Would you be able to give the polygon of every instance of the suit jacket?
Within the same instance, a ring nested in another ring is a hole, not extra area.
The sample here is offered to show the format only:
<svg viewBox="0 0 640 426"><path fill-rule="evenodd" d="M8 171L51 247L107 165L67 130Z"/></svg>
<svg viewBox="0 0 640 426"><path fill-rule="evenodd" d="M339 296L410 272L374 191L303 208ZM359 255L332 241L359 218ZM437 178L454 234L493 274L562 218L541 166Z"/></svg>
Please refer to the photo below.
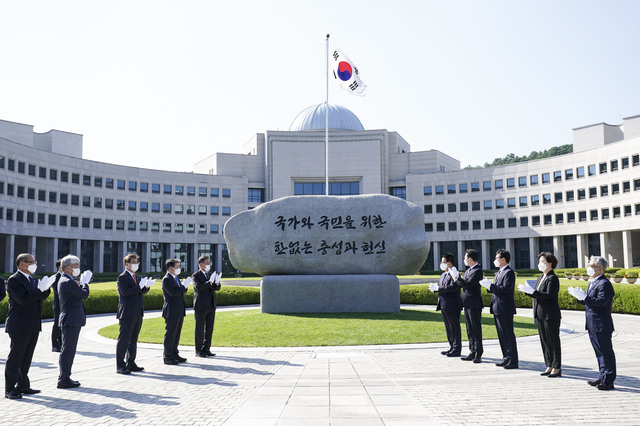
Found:
<svg viewBox="0 0 640 426"><path fill-rule="evenodd" d="M604 275L600 275L597 279L591 282L587 289L587 295L584 300L578 302L585 305L586 329L593 332L614 332L614 327L611 314L612 306L612 302L615 292L611 283Z"/></svg>
<svg viewBox="0 0 640 426"><path fill-rule="evenodd" d="M0 301L1 301L5 298L6 294L5 283L4 279L1 276L0 278Z"/></svg>
<svg viewBox="0 0 640 426"><path fill-rule="evenodd" d="M460 287L455 282L448 272L444 272L439 279L438 288L438 301L436 310L441 310L445 312L460 312L462 308L462 301L460 295Z"/></svg>
<svg viewBox="0 0 640 426"><path fill-rule="evenodd" d="M58 285L60 278L62 275L62 273L58 271L55 275L55 280L52 286L51 287L53 290L54 295L53 302L53 308L55 314L55 312L59 313L60 311L60 305L58 291Z"/></svg>
<svg viewBox="0 0 640 426"><path fill-rule="evenodd" d="M215 291L220 290L222 284L212 284L209 282L210 274L199 269L197 272L192 275L194 286L194 310L199 310L206 311L217 308Z"/></svg>
<svg viewBox="0 0 640 426"><path fill-rule="evenodd" d="M516 315L516 309L514 296L515 282L515 272L507 265L503 271L499 273L490 287L489 290L492 294L491 300L490 313L497 315Z"/></svg>
<svg viewBox="0 0 640 426"><path fill-rule="evenodd" d="M7 291L9 298L9 309L5 324L5 332L10 334L17 333L32 333L41 331L42 301L49 296L50 290L42 292L36 287L34 287L26 276L20 272L16 272L7 280Z"/></svg>
<svg viewBox="0 0 640 426"><path fill-rule="evenodd" d="M483 305L480 282L483 278L483 272L480 264L478 263L465 271L464 276L460 275L456 281L457 285L463 288L462 297L462 301L464 309L482 309Z"/></svg>
<svg viewBox="0 0 640 426"><path fill-rule="evenodd" d="M558 301L559 285L559 279L552 269L545 278L544 274L537 278L534 292L529 295L532 299L533 306L534 320L538 321L538 320L561 319L561 313Z"/></svg>
<svg viewBox="0 0 640 426"><path fill-rule="evenodd" d="M141 278L137 274L135 281L132 275L126 270L117 277L117 285L119 300L116 319L140 317L144 315L144 308L143 295L149 291L148 286L141 289L139 285Z"/></svg>
<svg viewBox="0 0 640 426"><path fill-rule="evenodd" d="M164 301L163 305L162 314L163 318L178 317L184 317L186 314L185 304L183 295L186 293L187 289L176 281L171 274L167 273L162 280L162 288Z"/></svg>
<svg viewBox="0 0 640 426"><path fill-rule="evenodd" d="M89 294L89 288L88 284L78 285L70 275L63 274L58 283L58 291L60 302L60 311L59 324L61 327L66 326L84 326L86 323L86 315L83 303L82 301L88 298Z"/></svg>

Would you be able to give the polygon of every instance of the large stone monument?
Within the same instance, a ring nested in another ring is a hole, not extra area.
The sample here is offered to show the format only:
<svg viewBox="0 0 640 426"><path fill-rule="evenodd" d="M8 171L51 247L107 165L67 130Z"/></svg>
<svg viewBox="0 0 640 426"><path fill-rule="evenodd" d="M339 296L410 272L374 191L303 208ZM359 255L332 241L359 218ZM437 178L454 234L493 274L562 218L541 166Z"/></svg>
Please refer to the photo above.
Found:
<svg viewBox="0 0 640 426"><path fill-rule="evenodd" d="M399 284L396 274L413 274L419 270L429 252L428 238L425 231L422 208L395 197L377 194L356 196L301 196L280 198L234 216L225 223L224 234L231 263L238 269L263 275L261 283L261 312L275 313L299 312L399 312Z"/></svg>

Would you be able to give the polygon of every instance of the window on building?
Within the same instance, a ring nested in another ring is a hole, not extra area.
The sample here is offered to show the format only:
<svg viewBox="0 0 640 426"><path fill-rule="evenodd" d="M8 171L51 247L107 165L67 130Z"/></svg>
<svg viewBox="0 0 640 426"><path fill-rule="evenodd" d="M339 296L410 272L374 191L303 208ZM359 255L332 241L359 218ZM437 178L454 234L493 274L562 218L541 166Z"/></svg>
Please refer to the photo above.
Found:
<svg viewBox="0 0 640 426"><path fill-rule="evenodd" d="M578 200L584 200L586 197L586 193L585 189L578 189L577 192Z"/></svg>
<svg viewBox="0 0 640 426"><path fill-rule="evenodd" d="M426 223L425 226L425 231L428 232L433 232L433 224L431 223Z"/></svg>
<svg viewBox="0 0 640 426"><path fill-rule="evenodd" d="M610 168L612 172L618 170L618 160L612 160L610 163Z"/></svg>
<svg viewBox="0 0 640 426"><path fill-rule="evenodd" d="M104 224L104 229L108 230L112 230L113 228L113 220L111 219L105 219Z"/></svg>
<svg viewBox="0 0 640 426"><path fill-rule="evenodd" d="M24 198L25 194L25 187L20 185L18 185L17 188L17 197L22 198Z"/></svg>
<svg viewBox="0 0 640 426"><path fill-rule="evenodd" d="M79 225L79 217L73 216L71 216L70 221L70 226L73 227L77 228Z"/></svg>
<svg viewBox="0 0 640 426"><path fill-rule="evenodd" d="M526 196L521 196L523 197L519 197L519 206L522 207L526 207L527 205L527 201L528 201Z"/></svg>
<svg viewBox="0 0 640 426"><path fill-rule="evenodd" d="M598 211L594 209L595 210L590 210L590 220L594 221L598 219Z"/></svg>
<svg viewBox="0 0 640 426"><path fill-rule="evenodd" d="M128 210L131 211L136 211L136 201L128 201Z"/></svg>
<svg viewBox="0 0 640 426"><path fill-rule="evenodd" d="M167 222L163 223L163 232L166 233L170 233L172 230L172 224Z"/></svg>
<svg viewBox="0 0 640 426"><path fill-rule="evenodd" d="M107 199L109 198L105 199L105 208L108 209L113 209L114 205L114 200L112 199Z"/></svg>
<svg viewBox="0 0 640 426"><path fill-rule="evenodd" d="M46 191L44 190L38 190L38 201L46 201Z"/></svg>
<svg viewBox="0 0 640 426"><path fill-rule="evenodd" d="M518 178L518 186L521 187L526 187L527 185L527 181L526 176L522 176Z"/></svg>
<svg viewBox="0 0 640 426"><path fill-rule="evenodd" d="M540 217L539 215L535 215L531 217L531 225L534 226L540 226Z"/></svg>
<svg viewBox="0 0 640 426"><path fill-rule="evenodd" d="M33 200L35 199L35 188L30 187L28 188L27 189L27 198ZM4 191L3 183L0 183L0 193L1 195ZM61 195L61 204L62 202L62 193ZM65 196L65 200L66 202L66 198Z"/></svg>
<svg viewBox="0 0 640 426"><path fill-rule="evenodd" d="M555 222L556 224L560 224L564 223L563 213L558 213L556 214L555 215Z"/></svg>
<svg viewBox="0 0 640 426"><path fill-rule="evenodd" d="M222 207L222 215L226 216L230 216L231 214L231 208L229 207Z"/></svg>
<svg viewBox="0 0 640 426"><path fill-rule="evenodd" d="M490 181L483 181L483 191L490 191L492 188L492 182Z"/></svg>
<svg viewBox="0 0 640 426"><path fill-rule="evenodd" d="M573 180L574 174L574 173L573 169L566 169L565 172L565 180Z"/></svg>
<svg viewBox="0 0 640 426"><path fill-rule="evenodd" d="M484 229L493 229L493 220L491 219L486 219L484 222Z"/></svg>
<svg viewBox="0 0 640 426"><path fill-rule="evenodd" d="M628 205L624 206L624 216L627 217L631 216L632 212L631 207L631 205Z"/></svg>
<svg viewBox="0 0 640 426"><path fill-rule="evenodd" d="M89 196L83 196L82 199L82 206L85 207L91 207L91 197Z"/></svg>
<svg viewBox="0 0 640 426"><path fill-rule="evenodd" d="M570 191L566 191L566 201L569 202L574 201L574 191L572 190L568 190Z"/></svg>
<svg viewBox="0 0 640 426"><path fill-rule="evenodd" d="M151 232L159 232L160 228L160 226L159 222L152 222L151 227Z"/></svg>
<svg viewBox="0 0 640 426"><path fill-rule="evenodd" d="M82 228L90 228L90 224L91 224L90 218L83 217L81 222L82 226Z"/></svg>
<svg viewBox="0 0 640 426"><path fill-rule="evenodd" d="M105 188L109 189L113 189L114 187L114 180L111 178L105 178ZM105 227L106 229L106 224Z"/></svg>
<svg viewBox="0 0 640 426"><path fill-rule="evenodd" d="M94 208L102 208L102 198L100 197L94 197Z"/></svg>
<svg viewBox="0 0 640 426"><path fill-rule="evenodd" d="M562 180L562 172L560 171L555 171L554 170L553 175L554 182L561 182Z"/></svg>
<svg viewBox="0 0 640 426"><path fill-rule="evenodd" d="M539 176L536 174L530 176L530 184L531 186L538 185L539 183Z"/></svg>
<svg viewBox="0 0 640 426"><path fill-rule="evenodd" d="M600 174L604 174L607 173L607 163L605 162L599 164L599 172Z"/></svg>
<svg viewBox="0 0 640 426"><path fill-rule="evenodd" d="M550 183L550 173L543 173L542 176L542 182L543 184L547 184Z"/></svg>
<svg viewBox="0 0 640 426"><path fill-rule="evenodd" d="M139 210L142 212L147 212L148 210L148 202L144 201L140 201L139 204Z"/></svg>
<svg viewBox="0 0 640 426"><path fill-rule="evenodd" d="M125 190L126 184L125 180L119 179L117 181L117 189L120 190Z"/></svg>
<svg viewBox="0 0 640 426"><path fill-rule="evenodd" d="M472 221L472 228L473 230L477 230L481 229L481 221L479 220L476 220Z"/></svg>
<svg viewBox="0 0 640 426"><path fill-rule="evenodd" d="M163 203L163 213L166 214L171 214L172 210L172 206L171 203Z"/></svg>
<svg viewBox="0 0 640 426"><path fill-rule="evenodd" d="M609 208L603 208L601 211L601 215L603 220L608 219L609 219Z"/></svg>
<svg viewBox="0 0 640 426"><path fill-rule="evenodd" d="M198 214L201 215L207 215L207 206L200 205L199 207L198 205Z"/></svg>
<svg viewBox="0 0 640 426"><path fill-rule="evenodd" d="M451 231L457 231L457 222L448 222L448 230Z"/></svg>
<svg viewBox="0 0 640 426"><path fill-rule="evenodd" d="M231 197L231 189L225 188L223 188L222 191L222 197L227 198Z"/></svg>
<svg viewBox="0 0 640 426"><path fill-rule="evenodd" d="M194 215L195 213L195 205L187 205L186 210L187 215Z"/></svg>
<svg viewBox="0 0 640 426"><path fill-rule="evenodd" d="M596 168L595 164L593 165L589 165L588 168L588 176L594 176L596 173Z"/></svg>
<svg viewBox="0 0 640 426"><path fill-rule="evenodd" d="M604 185L600 186L600 194L603 198L604 197L609 195L609 190L608 185Z"/></svg>
<svg viewBox="0 0 640 426"><path fill-rule="evenodd" d="M484 200L484 210L491 210L492 208L492 201L490 200Z"/></svg>
<svg viewBox="0 0 640 426"><path fill-rule="evenodd" d="M443 195L444 193L444 185L436 185L436 195Z"/></svg>
<svg viewBox="0 0 640 426"><path fill-rule="evenodd" d="M621 216L621 211L620 207L613 207L613 218L620 218Z"/></svg>
<svg viewBox="0 0 640 426"><path fill-rule="evenodd" d="M406 187L402 186L404 187L391 187L390 190L390 195L406 200Z"/></svg>
<svg viewBox="0 0 640 426"><path fill-rule="evenodd" d="M496 209L504 209L504 200L502 199L496 199L495 202Z"/></svg>
<svg viewBox="0 0 640 426"><path fill-rule="evenodd" d="M640 179L634 179L634 191L640 190Z"/></svg>
<svg viewBox="0 0 640 426"><path fill-rule="evenodd" d="M135 181L129 181L128 184L128 190L131 191L137 191L137 182ZM135 222L134 225L135 227Z"/></svg>
<svg viewBox="0 0 640 426"><path fill-rule="evenodd" d="M160 211L160 203L151 203L151 212L154 213L159 213Z"/></svg>
<svg viewBox="0 0 640 426"><path fill-rule="evenodd" d="M586 177L585 176L585 168L583 167L580 167L576 168L576 174L578 179Z"/></svg>
<svg viewBox="0 0 640 426"><path fill-rule="evenodd" d="M466 183L462 183L458 185L459 191L459 193L468 193L468 184Z"/></svg>
<svg viewBox="0 0 640 426"><path fill-rule="evenodd" d="M515 218L508 218L508 226L509 228L513 228L517 227L517 219Z"/></svg>
<svg viewBox="0 0 640 426"><path fill-rule="evenodd" d="M219 213L219 207L217 206L210 206L210 215L218 215Z"/></svg>
<svg viewBox="0 0 640 426"><path fill-rule="evenodd" d="M36 176L36 166L32 164L29 164L28 167L28 175L31 176Z"/></svg>
<svg viewBox="0 0 640 426"><path fill-rule="evenodd" d="M436 204L436 213L444 213L445 211L445 209L444 204Z"/></svg>
<svg viewBox="0 0 640 426"><path fill-rule="evenodd" d="M474 192L479 192L480 190L480 186L479 182L472 182L471 185L471 191Z"/></svg>
<svg viewBox="0 0 640 426"><path fill-rule="evenodd" d="M640 165L640 155L637 154L632 156L632 164L633 166L637 166Z"/></svg>
<svg viewBox="0 0 640 426"><path fill-rule="evenodd" d="M148 231L148 222L146 221L140 221L139 224L139 230L144 232Z"/></svg>
<svg viewBox="0 0 640 426"><path fill-rule="evenodd" d="M163 187L163 193L166 194L171 194L172 192L172 185L166 184L164 184ZM194 189L194 193L195 193L195 187L191 187ZM190 194L193 195L195 195L194 194Z"/></svg>
<svg viewBox="0 0 640 426"><path fill-rule="evenodd" d="M463 231L468 231L469 229L469 222L467 221L461 221L460 224L460 230Z"/></svg>
<svg viewBox="0 0 640 426"><path fill-rule="evenodd" d="M432 187L430 186L427 186L423 187L423 194L424 196L428 196L432 195Z"/></svg>
<svg viewBox="0 0 640 426"><path fill-rule="evenodd" d="M473 201L472 204L472 211L479 211L480 209L480 201Z"/></svg>
<svg viewBox="0 0 640 426"><path fill-rule="evenodd" d="M195 233L195 225L193 224L187 224L186 231L188 233Z"/></svg>
<svg viewBox="0 0 640 426"><path fill-rule="evenodd" d="M447 187L447 193L450 194L455 194L456 192L456 185L454 184L448 184Z"/></svg>
<svg viewBox="0 0 640 426"><path fill-rule="evenodd" d="M72 194L71 199L71 205L79 206L79 195Z"/></svg>
<svg viewBox="0 0 640 426"><path fill-rule="evenodd" d="M152 193L160 193L160 184L154 183L152 183Z"/></svg>
<svg viewBox="0 0 640 426"><path fill-rule="evenodd" d="M612 183L611 186L611 191L612 195L616 195L619 194L620 190L620 187L618 183Z"/></svg>
<svg viewBox="0 0 640 426"><path fill-rule="evenodd" d="M453 213L456 212L457 208L457 207L456 203L448 203L448 211L449 213Z"/></svg>
<svg viewBox="0 0 640 426"><path fill-rule="evenodd" d="M199 187L198 189L198 193L199 197L207 197L207 192L208 192L206 187Z"/></svg>
<svg viewBox="0 0 640 426"><path fill-rule="evenodd" d="M219 232L219 225L215 224L211 224L210 227L210 233L213 234L218 234Z"/></svg>
<svg viewBox="0 0 640 426"><path fill-rule="evenodd" d="M183 196L184 194L184 186L182 185L175 185L174 188L174 194L176 195Z"/></svg>
<svg viewBox="0 0 640 426"><path fill-rule="evenodd" d="M496 219L496 228L500 229L505 227L505 223L504 219Z"/></svg>
<svg viewBox="0 0 640 426"><path fill-rule="evenodd" d="M531 204L532 206L536 206L540 204L540 199L539 195L532 195L531 198Z"/></svg>
<svg viewBox="0 0 640 426"><path fill-rule="evenodd" d="M444 232L445 230L445 223L443 222L440 222L436 223L436 231L439 232Z"/></svg>
<svg viewBox="0 0 640 426"><path fill-rule="evenodd" d="M469 208L468 202L461 202L460 205L460 211L463 212L467 212Z"/></svg>
<svg viewBox="0 0 640 426"><path fill-rule="evenodd" d="M150 185L146 182L141 182L140 185L140 192L148 192L149 186Z"/></svg>
<svg viewBox="0 0 640 426"><path fill-rule="evenodd" d="M429 204L430 205L424 205L424 214L432 214L433 210L433 206Z"/></svg>
<svg viewBox="0 0 640 426"><path fill-rule="evenodd" d="M515 188L515 178L507 178L507 188Z"/></svg>
<svg viewBox="0 0 640 426"><path fill-rule="evenodd" d="M589 198L596 198L597 196L597 189L596 187L592 187L590 188L589 189Z"/></svg>
<svg viewBox="0 0 640 426"><path fill-rule="evenodd" d="M39 177L45 179L47 178L47 168L45 167L39 167Z"/></svg>
<svg viewBox="0 0 640 426"><path fill-rule="evenodd" d="M210 197L218 197L219 195L219 188L210 188Z"/></svg>
<svg viewBox="0 0 640 426"><path fill-rule="evenodd" d="M568 213L567 214L567 222L570 223L575 223L575 214L574 212L570 212Z"/></svg>
<svg viewBox="0 0 640 426"><path fill-rule="evenodd" d="M57 176L58 172L57 169L50 169L49 172L49 179L54 181L57 180Z"/></svg>
<svg viewBox="0 0 640 426"><path fill-rule="evenodd" d="M116 200L116 209L119 210L125 210L125 200Z"/></svg>
<svg viewBox="0 0 640 426"><path fill-rule="evenodd" d="M504 189L503 179L498 179L494 181L494 187L496 190L500 190Z"/></svg>
<svg viewBox="0 0 640 426"><path fill-rule="evenodd" d="M562 203L563 201L563 193L561 192L555 192L554 195L554 202L557 203Z"/></svg>
<svg viewBox="0 0 640 426"><path fill-rule="evenodd" d="M628 181L623 181L623 193L631 192L630 191L630 182Z"/></svg>
<svg viewBox="0 0 640 426"><path fill-rule="evenodd" d="M520 220L520 226L523 227L527 227L528 225L528 217L521 217Z"/></svg>
<svg viewBox="0 0 640 426"><path fill-rule="evenodd" d="M515 197L511 197L507 198L507 207L510 208L515 208L516 206L516 201Z"/></svg>

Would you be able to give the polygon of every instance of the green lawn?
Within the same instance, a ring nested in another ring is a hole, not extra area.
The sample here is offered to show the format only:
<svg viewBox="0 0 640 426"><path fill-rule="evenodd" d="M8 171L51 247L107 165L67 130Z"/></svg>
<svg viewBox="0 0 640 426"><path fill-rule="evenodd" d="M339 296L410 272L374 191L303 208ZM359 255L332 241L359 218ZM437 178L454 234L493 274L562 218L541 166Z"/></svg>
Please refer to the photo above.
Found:
<svg viewBox="0 0 640 426"><path fill-rule="evenodd" d="M364 313L312 314L263 314L258 309L252 310L217 312L212 345L223 347L281 347L304 346L329 346L442 342L447 340L442 316L439 312L405 309L396 314L384 313L376 314ZM164 318L154 318L143 321L139 342L162 343L164 331ZM537 328L531 318L515 317L514 322L516 337L537 334ZM194 345L194 315L186 315L180 341L180 345ZM496 339L497 337L492 315L485 314L482 321L483 327L483 339ZM116 340L119 326L117 324L99 330L99 334ZM466 331L463 318L461 315L462 335L466 341Z"/></svg>

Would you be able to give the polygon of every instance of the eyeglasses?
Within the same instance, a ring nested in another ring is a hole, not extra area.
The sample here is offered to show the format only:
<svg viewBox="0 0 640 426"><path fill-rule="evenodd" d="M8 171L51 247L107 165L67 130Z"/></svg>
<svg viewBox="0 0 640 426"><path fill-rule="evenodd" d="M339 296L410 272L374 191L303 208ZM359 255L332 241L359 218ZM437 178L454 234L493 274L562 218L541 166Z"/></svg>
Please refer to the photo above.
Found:
<svg viewBox="0 0 640 426"><path fill-rule="evenodd" d="M31 261L23 261L23 263L30 264L34 264L38 262L35 259Z"/></svg>

